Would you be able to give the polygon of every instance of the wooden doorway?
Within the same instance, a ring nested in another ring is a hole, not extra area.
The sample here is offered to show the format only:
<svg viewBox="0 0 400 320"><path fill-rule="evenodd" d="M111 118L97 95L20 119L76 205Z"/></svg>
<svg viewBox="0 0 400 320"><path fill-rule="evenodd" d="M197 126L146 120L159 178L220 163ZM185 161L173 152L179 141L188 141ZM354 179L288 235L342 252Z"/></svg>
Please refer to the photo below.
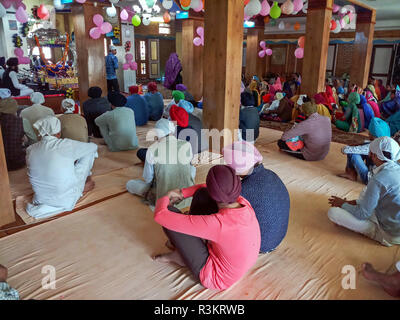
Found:
<svg viewBox="0 0 400 320"><path fill-rule="evenodd" d="M394 62L395 52L393 45L375 45L373 48L371 63L370 74L373 78L382 80L384 86L391 83L392 70Z"/></svg>
<svg viewBox="0 0 400 320"><path fill-rule="evenodd" d="M146 39L136 39L135 42L135 60L137 63L138 68L137 71L137 83L146 83L149 78L149 67L148 60L149 62L148 44L148 40Z"/></svg>

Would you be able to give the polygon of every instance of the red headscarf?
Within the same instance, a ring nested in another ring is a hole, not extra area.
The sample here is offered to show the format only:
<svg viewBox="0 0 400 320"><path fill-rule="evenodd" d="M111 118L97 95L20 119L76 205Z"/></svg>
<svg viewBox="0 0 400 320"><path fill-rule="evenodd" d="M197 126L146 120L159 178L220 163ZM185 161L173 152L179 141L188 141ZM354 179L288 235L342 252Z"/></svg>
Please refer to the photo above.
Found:
<svg viewBox="0 0 400 320"><path fill-rule="evenodd" d="M129 91L131 95L136 94L140 93L139 92L139 87L137 86L130 86L129 89Z"/></svg>
<svg viewBox="0 0 400 320"><path fill-rule="evenodd" d="M323 92L317 93L319 94L314 95L314 99L316 104L322 104L329 108L331 111L332 109L332 107L328 101L325 93Z"/></svg>
<svg viewBox="0 0 400 320"><path fill-rule="evenodd" d="M326 96L327 100L330 104L335 103L336 103L335 99L333 95L333 91L331 87L327 85L326 88Z"/></svg>

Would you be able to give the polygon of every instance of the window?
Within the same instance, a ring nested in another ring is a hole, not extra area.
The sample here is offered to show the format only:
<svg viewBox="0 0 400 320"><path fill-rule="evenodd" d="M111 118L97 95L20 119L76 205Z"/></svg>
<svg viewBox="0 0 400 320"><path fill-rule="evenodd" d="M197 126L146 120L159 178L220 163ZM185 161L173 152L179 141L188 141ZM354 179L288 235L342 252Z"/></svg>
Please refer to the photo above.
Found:
<svg viewBox="0 0 400 320"><path fill-rule="evenodd" d="M170 26L169 24L161 23L159 25L159 34L169 34L171 33Z"/></svg>
<svg viewBox="0 0 400 320"><path fill-rule="evenodd" d="M146 63L141 63L141 75L146 75L147 71L146 73Z"/></svg>
<svg viewBox="0 0 400 320"><path fill-rule="evenodd" d="M140 41L140 58L142 61L146 60L146 42L144 41Z"/></svg>
<svg viewBox="0 0 400 320"><path fill-rule="evenodd" d="M107 56L108 55L107 44L107 40L108 39L104 38L104 55Z"/></svg>
<svg viewBox="0 0 400 320"><path fill-rule="evenodd" d="M51 49L50 47L42 47L42 50L44 55L46 59L50 59L52 58ZM39 48L37 46L33 48L32 53L33 56L39 56L40 54Z"/></svg>

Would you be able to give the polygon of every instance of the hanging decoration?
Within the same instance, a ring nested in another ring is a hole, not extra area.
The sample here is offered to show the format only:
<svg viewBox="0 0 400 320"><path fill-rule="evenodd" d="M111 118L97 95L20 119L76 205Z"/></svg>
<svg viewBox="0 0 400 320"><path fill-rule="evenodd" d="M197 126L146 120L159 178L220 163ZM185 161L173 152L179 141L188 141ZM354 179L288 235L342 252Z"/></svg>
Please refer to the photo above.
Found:
<svg viewBox="0 0 400 320"><path fill-rule="evenodd" d="M299 37L298 41L298 45L300 48L304 48L305 44L305 36L300 36L302 37Z"/></svg>
<svg viewBox="0 0 400 320"><path fill-rule="evenodd" d="M192 0L190 6L190 8L194 10L196 12L201 12L199 11L203 10L203 9L204 3L203 5L203 0Z"/></svg>
<svg viewBox="0 0 400 320"><path fill-rule="evenodd" d="M300 23L296 22L293 27L295 31L299 31L301 27Z"/></svg>
<svg viewBox="0 0 400 320"><path fill-rule="evenodd" d="M1 2L5 9L9 9L12 6L16 9L20 8L18 7L23 7L24 10L26 10L26 7L22 0L2 0Z"/></svg>
<svg viewBox="0 0 400 320"><path fill-rule="evenodd" d="M27 36L29 32L29 26L28 22L24 23L23 23L21 27L20 32L23 37L27 37Z"/></svg>
<svg viewBox="0 0 400 320"><path fill-rule="evenodd" d="M15 48L19 48L23 45L23 41L21 37L16 33L13 36L13 40L14 46Z"/></svg>
<svg viewBox="0 0 400 320"><path fill-rule="evenodd" d="M171 17L168 11L166 11L163 16L163 19L165 23L169 23L171 21Z"/></svg>
<svg viewBox="0 0 400 320"><path fill-rule="evenodd" d="M65 98L68 99L73 99L74 95L74 92L72 88L67 88L66 91Z"/></svg>
<svg viewBox="0 0 400 320"><path fill-rule="evenodd" d="M126 53L130 51L131 47L131 41L126 41L124 47Z"/></svg>
<svg viewBox="0 0 400 320"><path fill-rule="evenodd" d="M262 8L261 4L259 0L250 0L250 1L245 7L244 11L246 16L251 17L252 17L259 14Z"/></svg>
<svg viewBox="0 0 400 320"><path fill-rule="evenodd" d="M306 1L303 6L302 11L303 13L307 14L308 10L308 1Z"/></svg>
<svg viewBox="0 0 400 320"><path fill-rule="evenodd" d="M267 17L270 13L270 10L271 8L267 0L263 0L261 4L261 10L259 14L265 17L266 15Z"/></svg>
<svg viewBox="0 0 400 320"><path fill-rule="evenodd" d="M16 12L16 18L18 22L23 23L27 22L28 20L28 16L23 6L19 6Z"/></svg>
<svg viewBox="0 0 400 320"><path fill-rule="evenodd" d="M120 15L121 20L123 21L127 21L129 17L129 15L126 9L122 9L124 10L121 10Z"/></svg>
<svg viewBox="0 0 400 320"><path fill-rule="evenodd" d="M271 56L272 54L272 49L266 47L266 45L265 41L261 41L260 44L260 46L262 50L258 52L260 53L258 54L260 58L264 58L266 55Z"/></svg>
<svg viewBox="0 0 400 320"><path fill-rule="evenodd" d="M202 27L198 27L196 30L198 37L195 37L193 41L194 45L197 46L204 46L204 28Z"/></svg>
<svg viewBox="0 0 400 320"><path fill-rule="evenodd" d="M100 38L102 34L104 34L108 33L112 31L112 25L108 22L104 22L104 18L99 14L95 14L93 17L93 22L97 26L90 29L89 34L92 39L96 39Z"/></svg>
<svg viewBox="0 0 400 320"><path fill-rule="evenodd" d="M294 6L291 0L287 0L282 4L281 8L281 12L284 14L289 15L293 13L294 7Z"/></svg>
<svg viewBox="0 0 400 320"><path fill-rule="evenodd" d="M162 3L162 7L163 5L164 9L169 10L172 8L173 4L173 0L164 0Z"/></svg>
<svg viewBox="0 0 400 320"><path fill-rule="evenodd" d="M15 55L18 59L18 63L21 64L30 64L31 61L29 57L24 57L24 53L22 49L20 48L15 48L14 53Z"/></svg>
<svg viewBox="0 0 400 320"><path fill-rule="evenodd" d="M143 14L142 19L142 21L143 25L147 26L150 25L151 21L150 18L151 20L151 15L149 14Z"/></svg>
<svg viewBox="0 0 400 320"><path fill-rule="evenodd" d="M296 58L298 59L302 59L304 56L304 48L298 48L294 51L296 52L294 53Z"/></svg>
<svg viewBox="0 0 400 320"><path fill-rule="evenodd" d="M330 30L332 31L336 29L337 25L336 21L333 19L332 18L330 26Z"/></svg>
<svg viewBox="0 0 400 320"><path fill-rule="evenodd" d="M278 7L278 2L276 1L274 1L273 5L270 10L270 14L271 18L276 19L278 19L281 15L281 10L279 6Z"/></svg>
<svg viewBox="0 0 400 320"><path fill-rule="evenodd" d="M129 53L125 55L126 64L125 62L123 65L123 69L126 70L130 69L131 70L137 70L137 64L134 60L133 62L133 55Z"/></svg>
<svg viewBox="0 0 400 320"><path fill-rule="evenodd" d="M85 0L74 0L77 2L81 4L85 3L87 1Z"/></svg>
<svg viewBox="0 0 400 320"><path fill-rule="evenodd" d="M109 0L109 2L113 4L116 4L120 1L118 0Z"/></svg>
<svg viewBox="0 0 400 320"><path fill-rule="evenodd" d="M121 20L126 21L131 21L135 13L132 9L133 8L126 6L128 7L124 7L120 14ZM125 18L127 19L124 19Z"/></svg>
<svg viewBox="0 0 400 320"><path fill-rule="evenodd" d="M114 4L112 4L112 6L107 8L106 10L106 14L110 17L115 17L117 15L117 11L115 7L114 8Z"/></svg>
<svg viewBox="0 0 400 320"><path fill-rule="evenodd" d="M281 21L278 26L279 30L284 30L285 28L285 23L282 21Z"/></svg>
<svg viewBox="0 0 400 320"><path fill-rule="evenodd" d="M303 9L303 0L294 0L293 3L293 14L297 14L299 12Z"/></svg>
<svg viewBox="0 0 400 320"><path fill-rule="evenodd" d="M132 19L132 24L136 27L137 27L141 24L141 20L139 14L138 16L137 14L133 16Z"/></svg>
<svg viewBox="0 0 400 320"><path fill-rule="evenodd" d="M40 19L44 20L48 20L50 17L50 13L48 9L42 4L41 4L37 10L37 15Z"/></svg>

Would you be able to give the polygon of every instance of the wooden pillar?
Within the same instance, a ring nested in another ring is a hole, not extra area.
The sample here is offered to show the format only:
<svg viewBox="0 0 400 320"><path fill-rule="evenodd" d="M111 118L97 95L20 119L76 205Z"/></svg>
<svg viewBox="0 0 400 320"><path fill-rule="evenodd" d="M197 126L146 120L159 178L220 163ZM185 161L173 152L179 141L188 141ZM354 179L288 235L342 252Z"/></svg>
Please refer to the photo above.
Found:
<svg viewBox="0 0 400 320"><path fill-rule="evenodd" d="M332 16L332 12L333 0L309 0L306 27L305 49L303 61L302 76L301 93L302 93L312 96L318 92L325 91L326 69L329 43L330 33L330 23Z"/></svg>
<svg viewBox="0 0 400 320"><path fill-rule="evenodd" d="M0 226L5 226L3 225L9 224L15 221L15 213L13 207L12 199L10 190L8 173L7 168L2 135L0 126Z"/></svg>
<svg viewBox="0 0 400 320"><path fill-rule="evenodd" d="M260 42L265 40L264 33L264 25L259 27L251 28L247 30L246 51L246 71L245 73L246 79L250 79L256 74L261 80L265 72L266 66L266 61L267 57L261 58L257 55L261 49Z"/></svg>
<svg viewBox="0 0 400 320"><path fill-rule="evenodd" d="M183 83L187 86L188 90L196 100L200 100L203 96L203 46L195 46L193 43L194 38L198 36L196 29L199 27L204 27L204 20L201 18L191 18L189 19L182 20L182 55L181 59L183 72L182 70Z"/></svg>
<svg viewBox="0 0 400 320"><path fill-rule="evenodd" d="M79 97L81 104L88 98L87 92L90 87L97 86L101 88L103 92L103 96L107 94L107 89L105 69L105 62L104 39L103 35L98 39L92 39L89 35L89 30L96 25L93 22L93 16L96 14L104 14L101 4L97 3L97 7L91 3L87 2L83 4L73 4L72 7L73 22L75 35L76 48L79 85Z"/></svg>
<svg viewBox="0 0 400 320"><path fill-rule="evenodd" d="M357 14L357 22L356 27L355 40L353 48L352 63L350 74L350 81L358 86L363 88L367 87L370 68L373 45L374 32L376 16L376 10L368 11Z"/></svg>
<svg viewBox="0 0 400 320"><path fill-rule="evenodd" d="M204 59L205 63L204 74L204 99L203 122L204 127L210 129L216 129L220 131L227 129L222 135L223 139L222 146L229 144L235 136L234 130L238 128L239 122L240 94L242 62L243 33L244 4L243 0L207 0L205 3L205 36Z"/></svg>

